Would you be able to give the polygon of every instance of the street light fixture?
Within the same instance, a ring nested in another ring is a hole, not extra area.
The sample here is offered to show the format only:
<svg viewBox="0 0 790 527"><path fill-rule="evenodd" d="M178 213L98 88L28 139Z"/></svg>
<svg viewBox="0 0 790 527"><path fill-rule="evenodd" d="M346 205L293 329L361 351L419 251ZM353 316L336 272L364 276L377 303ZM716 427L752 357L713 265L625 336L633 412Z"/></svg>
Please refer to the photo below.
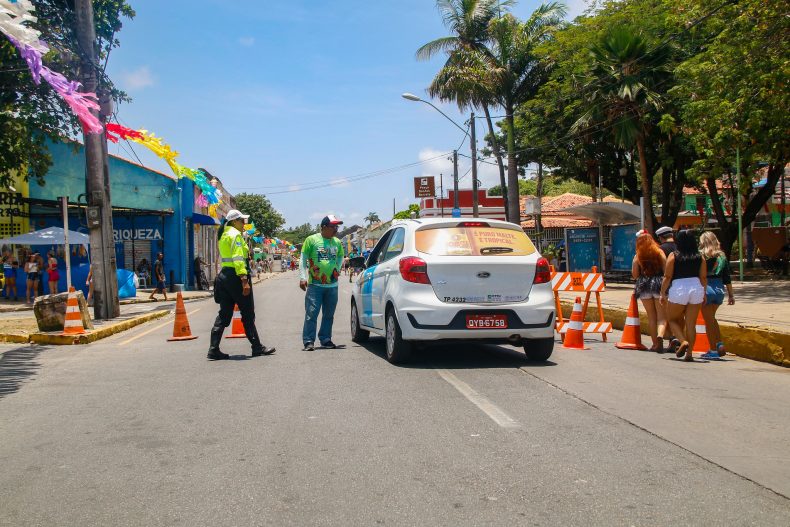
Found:
<svg viewBox="0 0 790 527"><path fill-rule="evenodd" d="M621 202L624 202L624 180L627 175L628 171L628 170L624 163L623 166L619 169L619 173L621 181Z"/></svg>
<svg viewBox="0 0 790 527"><path fill-rule="evenodd" d="M471 134L470 139L472 170L473 196L473 216L478 218L478 193L477 162L475 132L475 119L474 112L471 113L470 126ZM426 103L442 115L466 135L469 133L460 125L432 103L413 94L407 92L402 94L403 98L410 101ZM457 151L453 151L454 165L454 209L459 210L458 183Z"/></svg>

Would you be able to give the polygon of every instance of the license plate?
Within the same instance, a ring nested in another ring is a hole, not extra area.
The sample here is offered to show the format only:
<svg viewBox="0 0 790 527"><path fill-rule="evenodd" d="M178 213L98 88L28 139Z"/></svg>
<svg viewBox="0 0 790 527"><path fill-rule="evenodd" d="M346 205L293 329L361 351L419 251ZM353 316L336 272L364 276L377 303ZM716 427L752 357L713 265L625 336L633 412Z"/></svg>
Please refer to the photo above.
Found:
<svg viewBox="0 0 790 527"><path fill-rule="evenodd" d="M508 327L507 316L505 315L466 315L466 325L467 329L505 329Z"/></svg>

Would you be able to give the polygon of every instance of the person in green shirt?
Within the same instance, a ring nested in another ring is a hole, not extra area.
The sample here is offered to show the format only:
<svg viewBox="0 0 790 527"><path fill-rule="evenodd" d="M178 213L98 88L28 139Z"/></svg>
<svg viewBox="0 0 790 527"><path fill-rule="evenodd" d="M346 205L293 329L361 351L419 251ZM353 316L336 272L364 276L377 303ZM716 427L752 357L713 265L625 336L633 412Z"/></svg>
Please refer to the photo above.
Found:
<svg viewBox="0 0 790 527"><path fill-rule="evenodd" d="M321 326L318 330L318 338L323 348L338 348L332 341L332 332L333 320L338 298L338 280L344 255L342 244L335 236L343 222L333 215L328 215L321 220L321 232L309 236L303 243L299 269L300 275L300 288L306 292L305 301L305 317L302 335L304 350L311 351L315 349L317 321L319 310L322 314Z"/></svg>

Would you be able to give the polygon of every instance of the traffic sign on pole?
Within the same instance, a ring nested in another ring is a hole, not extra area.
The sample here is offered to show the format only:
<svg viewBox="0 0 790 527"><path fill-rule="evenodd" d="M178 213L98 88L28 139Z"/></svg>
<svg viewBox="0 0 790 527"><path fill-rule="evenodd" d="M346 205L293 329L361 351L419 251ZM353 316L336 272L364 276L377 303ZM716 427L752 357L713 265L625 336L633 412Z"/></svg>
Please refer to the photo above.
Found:
<svg viewBox="0 0 790 527"><path fill-rule="evenodd" d="M461 216L461 212L460 208L453 208L452 211L452 217L455 218L460 218Z"/></svg>

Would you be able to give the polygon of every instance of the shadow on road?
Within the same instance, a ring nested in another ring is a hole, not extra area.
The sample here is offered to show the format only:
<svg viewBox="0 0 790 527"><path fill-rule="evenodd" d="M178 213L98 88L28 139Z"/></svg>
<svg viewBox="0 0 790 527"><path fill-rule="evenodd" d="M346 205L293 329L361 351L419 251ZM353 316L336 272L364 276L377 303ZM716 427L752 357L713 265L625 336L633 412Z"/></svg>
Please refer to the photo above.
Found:
<svg viewBox="0 0 790 527"><path fill-rule="evenodd" d="M0 399L19 390L20 386L27 380L36 375L37 371L41 368L41 364L37 359L38 354L45 349L38 346L26 346L14 349L5 352L0 358Z"/></svg>
<svg viewBox="0 0 790 527"><path fill-rule="evenodd" d="M398 367L417 369L475 369L500 368L544 367L557 365L552 361L540 362L530 361L522 351L505 346L486 344L464 343L443 343L421 344L412 352L411 359ZM358 345L371 353L386 361L385 339L373 337L369 341Z"/></svg>

